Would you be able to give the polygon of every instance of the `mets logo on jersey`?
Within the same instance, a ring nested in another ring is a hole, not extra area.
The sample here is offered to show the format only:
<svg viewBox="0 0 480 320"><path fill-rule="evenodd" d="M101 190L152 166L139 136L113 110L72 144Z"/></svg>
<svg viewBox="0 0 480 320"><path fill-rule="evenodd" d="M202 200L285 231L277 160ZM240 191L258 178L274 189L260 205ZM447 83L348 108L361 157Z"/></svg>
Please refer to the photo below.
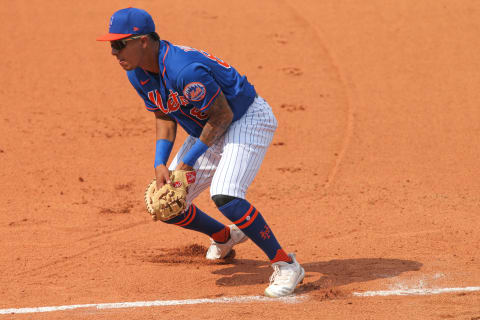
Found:
<svg viewBox="0 0 480 320"><path fill-rule="evenodd" d="M192 82L188 84L184 87L183 93L184 97L191 101L200 101L205 97L206 93L206 89L204 85L202 83L198 82Z"/></svg>

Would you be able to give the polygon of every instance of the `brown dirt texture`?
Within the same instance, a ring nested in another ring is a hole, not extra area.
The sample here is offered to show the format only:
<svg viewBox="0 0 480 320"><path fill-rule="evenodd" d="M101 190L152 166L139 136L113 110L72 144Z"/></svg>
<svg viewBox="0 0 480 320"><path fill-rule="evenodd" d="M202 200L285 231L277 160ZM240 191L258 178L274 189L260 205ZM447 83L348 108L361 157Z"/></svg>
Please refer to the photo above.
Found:
<svg viewBox="0 0 480 320"><path fill-rule="evenodd" d="M235 255L221 263L208 263L202 258L210 239L201 234L151 221L143 205L143 190L153 176L154 118L144 107L107 45L94 40L106 32L112 12L131 5L151 12L161 37L174 43L204 49L230 63L249 78L261 96L271 104L280 125L260 171L246 197L262 212L286 252L295 252L306 271L305 282L295 291L300 300L295 303L264 301L97 310L92 308L29 314L0 314L0 319L282 319L480 319L480 291L423 295L358 297L353 292L405 289L480 287L480 236L479 231L480 187L480 59L480 2L471 0L340 1L336 0L196 1L80 1L0 0L1 37L0 116L0 309L139 301L178 300L262 295L272 270L263 254L251 241L237 247ZM218 220L227 223L205 191L195 203ZM174 152L186 136L180 129Z"/></svg>

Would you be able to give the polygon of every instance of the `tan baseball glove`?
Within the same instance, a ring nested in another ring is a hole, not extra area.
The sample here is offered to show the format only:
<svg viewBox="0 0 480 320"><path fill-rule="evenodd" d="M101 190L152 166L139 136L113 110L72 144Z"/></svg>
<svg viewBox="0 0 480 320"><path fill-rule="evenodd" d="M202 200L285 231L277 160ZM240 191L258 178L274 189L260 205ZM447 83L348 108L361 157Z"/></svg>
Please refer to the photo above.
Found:
<svg viewBox="0 0 480 320"><path fill-rule="evenodd" d="M169 220L181 214L186 208L186 198L189 186L195 182L196 175L196 171L175 170L170 172L170 176L171 184L165 184L158 190L157 190L155 178L147 187L145 194L145 201L147 210L150 214L155 222L157 220L165 221Z"/></svg>

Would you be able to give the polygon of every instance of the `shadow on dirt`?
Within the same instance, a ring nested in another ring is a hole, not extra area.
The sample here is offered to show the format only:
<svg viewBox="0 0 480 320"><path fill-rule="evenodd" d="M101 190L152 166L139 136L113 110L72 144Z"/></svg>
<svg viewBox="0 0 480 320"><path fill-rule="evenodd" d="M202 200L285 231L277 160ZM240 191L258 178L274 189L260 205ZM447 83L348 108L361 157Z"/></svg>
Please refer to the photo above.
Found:
<svg viewBox="0 0 480 320"><path fill-rule="evenodd" d="M418 271L423 266L420 262L396 259L368 258L355 259L335 260L324 262L317 262L303 263L300 261L306 272L305 283L298 288L297 292L302 293L346 285L352 283L371 281L377 279L395 277L405 272L414 271ZM234 265L212 272L225 276L215 281L218 286L230 286L249 285L267 283L273 270L267 262L244 259L234 259ZM316 274L321 274L320 279L312 282L308 279L319 276Z"/></svg>

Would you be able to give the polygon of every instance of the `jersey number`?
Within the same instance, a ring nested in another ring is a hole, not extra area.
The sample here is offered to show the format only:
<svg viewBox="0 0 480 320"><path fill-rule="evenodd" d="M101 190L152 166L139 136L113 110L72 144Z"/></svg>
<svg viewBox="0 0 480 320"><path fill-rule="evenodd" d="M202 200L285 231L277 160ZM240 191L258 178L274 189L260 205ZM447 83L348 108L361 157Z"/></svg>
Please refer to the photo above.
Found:
<svg viewBox="0 0 480 320"><path fill-rule="evenodd" d="M201 112L198 108L195 107L191 109L190 112L191 115L196 117L201 120L204 120L208 118L208 117L205 113Z"/></svg>
<svg viewBox="0 0 480 320"><path fill-rule="evenodd" d="M231 66L227 63L225 62L221 59L210 54L209 53L202 50L197 50L197 49L185 46L179 46L180 48L186 52L192 51L196 51L201 53L206 57L211 60L216 62L222 66L226 68L230 68Z"/></svg>

